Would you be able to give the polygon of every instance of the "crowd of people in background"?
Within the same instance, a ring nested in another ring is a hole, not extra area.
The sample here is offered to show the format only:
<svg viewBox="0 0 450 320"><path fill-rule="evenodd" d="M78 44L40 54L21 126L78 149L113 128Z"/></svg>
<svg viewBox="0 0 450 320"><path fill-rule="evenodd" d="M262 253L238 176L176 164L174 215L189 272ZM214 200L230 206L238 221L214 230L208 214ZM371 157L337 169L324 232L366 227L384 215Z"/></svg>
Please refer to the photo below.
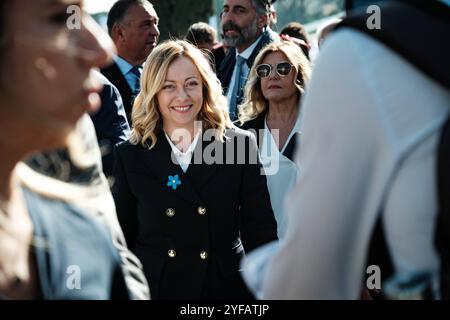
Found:
<svg viewBox="0 0 450 320"><path fill-rule="evenodd" d="M318 58L311 56L314 43L299 20L278 28L274 0L223 0L219 31L202 21L192 24L182 38L160 42L159 15L149 0L117 0L108 13L108 36L87 14L83 14L81 32L66 29L66 2L61 0L4 0L0 2L0 128L9 134L0 136L0 299L152 299L156 300L353 299L437 299L449 297L449 178L441 163L449 154L450 131L449 48L438 36L449 32L450 3L444 0L381 1L383 29L374 30L367 27L367 2L346 1L347 16L320 28L317 34ZM369 286L365 278L368 266L379 267L381 285ZM413 34L396 17L401 15L415 21L417 32ZM420 40L428 46L414 46Z"/></svg>

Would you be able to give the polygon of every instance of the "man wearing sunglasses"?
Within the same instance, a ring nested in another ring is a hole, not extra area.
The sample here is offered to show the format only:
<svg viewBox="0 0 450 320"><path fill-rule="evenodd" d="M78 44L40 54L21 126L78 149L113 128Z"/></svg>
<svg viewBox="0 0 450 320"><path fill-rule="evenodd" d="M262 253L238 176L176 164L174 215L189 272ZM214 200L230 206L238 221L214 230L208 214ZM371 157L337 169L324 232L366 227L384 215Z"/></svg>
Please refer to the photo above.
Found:
<svg viewBox="0 0 450 320"><path fill-rule="evenodd" d="M224 88L224 94L228 97L230 116L233 121L237 118L237 106L241 103L243 96L243 89L250 70L257 54L268 44L279 39L277 34L272 31L269 26L271 13L270 8L275 0L224 0L224 3L221 15L221 25L223 36L223 43L231 47L229 52L217 69L218 76Z"/></svg>

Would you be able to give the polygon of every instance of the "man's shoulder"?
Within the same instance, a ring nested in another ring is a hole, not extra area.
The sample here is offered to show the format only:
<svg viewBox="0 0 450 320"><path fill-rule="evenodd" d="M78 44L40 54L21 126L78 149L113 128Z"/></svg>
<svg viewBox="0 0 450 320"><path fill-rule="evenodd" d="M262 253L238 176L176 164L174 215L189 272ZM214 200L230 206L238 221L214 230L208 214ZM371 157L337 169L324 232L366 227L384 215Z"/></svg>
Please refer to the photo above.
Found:
<svg viewBox="0 0 450 320"><path fill-rule="evenodd" d="M103 92L107 89L109 88L110 90L109 91L119 92L116 86L103 74L102 75L101 71L94 71L94 74L97 79L103 86Z"/></svg>
<svg viewBox="0 0 450 320"><path fill-rule="evenodd" d="M111 81L111 78L117 77L119 76L123 76L121 71L120 70L120 69L116 62L113 62L113 63L101 69L100 71L107 79Z"/></svg>
<svg viewBox="0 0 450 320"><path fill-rule="evenodd" d="M264 36L268 39L269 42L273 42L280 41L280 36L274 31L270 28L267 28L267 29L263 35Z"/></svg>
<svg viewBox="0 0 450 320"><path fill-rule="evenodd" d="M143 148L141 146L133 144L128 140L127 140L116 144L115 146L119 153L122 154L128 154L133 153Z"/></svg>
<svg viewBox="0 0 450 320"><path fill-rule="evenodd" d="M270 43L280 41L280 38L278 34L271 29L269 28L267 28L262 34L262 36L260 42L257 47L258 51L260 50Z"/></svg>
<svg viewBox="0 0 450 320"><path fill-rule="evenodd" d="M254 49L249 59L248 59L253 65L254 60L261 50L269 44L273 42L280 41L279 35L269 28L263 32L263 33L258 43Z"/></svg>

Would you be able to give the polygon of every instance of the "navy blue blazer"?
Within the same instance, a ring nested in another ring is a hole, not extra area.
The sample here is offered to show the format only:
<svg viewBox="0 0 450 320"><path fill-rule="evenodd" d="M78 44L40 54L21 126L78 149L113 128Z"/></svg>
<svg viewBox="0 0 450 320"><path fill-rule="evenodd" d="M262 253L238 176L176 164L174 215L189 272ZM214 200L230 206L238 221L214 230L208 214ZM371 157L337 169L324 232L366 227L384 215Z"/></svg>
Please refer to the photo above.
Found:
<svg viewBox="0 0 450 320"><path fill-rule="evenodd" d="M244 299L252 298L240 276L239 265L244 249L248 252L261 245L277 239L277 229L266 184L266 176L262 175L254 136L243 130L234 127L225 133L229 139L225 142L200 140L194 152L193 161L200 154L213 152L222 160L227 159L235 164L226 164L202 162L190 164L186 173L171 158L171 148L163 132L159 132L157 144L151 150L125 142L118 145L114 172L115 182L113 192L119 220L129 246L143 263L145 273L149 282L153 299ZM237 163L237 154L231 154L239 139L245 142L240 149L239 156L253 157L256 163ZM168 186L169 178L177 175L181 183L176 189Z"/></svg>
<svg viewBox="0 0 450 320"><path fill-rule="evenodd" d="M127 140L130 133L130 129L123 104L121 96L118 90L106 77L99 73L96 74L103 85L103 89L100 95L101 101L101 106L97 112L91 115L91 118L94 124L98 142L102 152L102 164L103 170L106 176L111 176L114 162L113 155L113 149L115 144Z"/></svg>
<svg viewBox="0 0 450 320"><path fill-rule="evenodd" d="M122 99L126 114L129 125L131 126L132 122L131 119L131 115L134 98L133 92L128 83L125 77L116 63L115 62L112 64L102 69L101 68L101 72L119 91Z"/></svg>

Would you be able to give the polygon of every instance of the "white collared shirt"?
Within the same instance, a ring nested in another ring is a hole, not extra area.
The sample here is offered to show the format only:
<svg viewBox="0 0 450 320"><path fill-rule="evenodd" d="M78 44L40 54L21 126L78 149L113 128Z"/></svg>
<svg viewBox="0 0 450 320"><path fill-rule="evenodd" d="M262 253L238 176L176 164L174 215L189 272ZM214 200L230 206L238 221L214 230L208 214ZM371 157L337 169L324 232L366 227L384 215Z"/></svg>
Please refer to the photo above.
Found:
<svg viewBox="0 0 450 320"><path fill-rule="evenodd" d="M264 133L260 148L261 163L265 169L268 189L277 225L278 236L280 239L284 237L286 227L285 218L285 199L287 194L289 194L294 187L299 177L299 169L296 163L287 158L283 153L295 133L300 133L300 113L295 124L280 152L273 135L267 125L267 115L264 124ZM297 141L297 146L299 145L299 141Z"/></svg>
<svg viewBox="0 0 450 320"><path fill-rule="evenodd" d="M236 59L238 55L239 55L247 60L249 59L253 52L256 47L262 38L262 35L258 37L258 38L252 45L239 54L236 49ZM235 65L231 79L228 87L227 98L228 102L232 101L231 100L231 97L234 86L236 73L237 72L236 67L236 63ZM247 64L248 63L244 63L242 67L242 77L247 79L250 69Z"/></svg>
<svg viewBox="0 0 450 320"><path fill-rule="evenodd" d="M191 162L192 157L200 136L200 132L197 133L193 141L189 147L185 152L180 151L177 146L175 146L165 131L165 134L166 138L169 143L170 147L171 145L172 152L175 156L178 163L182 169L185 174Z"/></svg>

